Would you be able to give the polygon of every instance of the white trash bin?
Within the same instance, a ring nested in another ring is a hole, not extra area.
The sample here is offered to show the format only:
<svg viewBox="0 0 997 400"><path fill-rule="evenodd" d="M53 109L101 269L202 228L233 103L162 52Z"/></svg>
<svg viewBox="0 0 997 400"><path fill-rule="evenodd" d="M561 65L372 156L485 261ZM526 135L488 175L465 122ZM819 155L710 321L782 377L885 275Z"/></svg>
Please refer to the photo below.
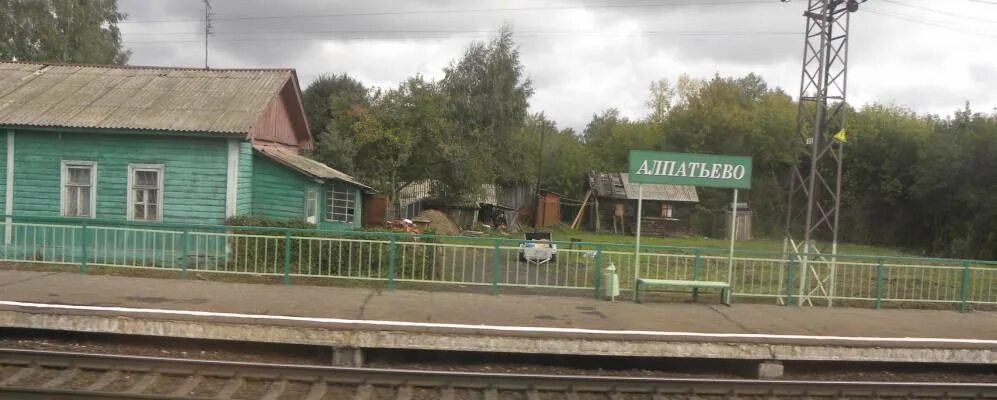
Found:
<svg viewBox="0 0 997 400"><path fill-rule="evenodd" d="M615 301L615 297L619 296L620 294L619 278L614 264L611 261L604 271L604 292L606 297L610 299L610 301Z"/></svg>

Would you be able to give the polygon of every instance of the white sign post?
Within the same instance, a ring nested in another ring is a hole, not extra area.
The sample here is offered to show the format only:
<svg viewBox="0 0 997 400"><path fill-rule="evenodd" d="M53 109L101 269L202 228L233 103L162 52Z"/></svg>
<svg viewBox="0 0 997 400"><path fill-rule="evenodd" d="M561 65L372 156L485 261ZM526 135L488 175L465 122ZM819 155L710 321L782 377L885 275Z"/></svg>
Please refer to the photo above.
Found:
<svg viewBox="0 0 997 400"><path fill-rule="evenodd" d="M738 189L734 189L733 194L733 198L731 206L732 212L731 220L729 228L730 232L730 243L728 261L728 271L727 275L728 279L728 284L732 284L733 269L734 261L734 248L737 229L737 213Z"/></svg>
<svg viewBox="0 0 997 400"><path fill-rule="evenodd" d="M634 301L637 301L638 290L636 290L637 280L640 276L640 246L641 232L642 212L643 190L643 185L638 183L638 204L637 209L636 238L635 250L634 285Z"/></svg>

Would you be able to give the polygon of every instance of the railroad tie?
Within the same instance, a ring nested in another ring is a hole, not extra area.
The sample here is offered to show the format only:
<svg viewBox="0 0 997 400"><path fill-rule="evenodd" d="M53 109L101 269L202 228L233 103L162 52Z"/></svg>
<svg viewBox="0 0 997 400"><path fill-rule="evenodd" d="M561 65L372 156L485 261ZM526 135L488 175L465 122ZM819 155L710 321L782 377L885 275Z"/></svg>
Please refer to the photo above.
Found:
<svg viewBox="0 0 997 400"><path fill-rule="evenodd" d="M64 370L59 374L50 380L46 382L42 385L42 388L55 388L61 386L70 381L77 375L82 371L78 368L74 367L72 368L68 368Z"/></svg>
<svg viewBox="0 0 997 400"><path fill-rule="evenodd" d="M490 387L484 390L484 400L499 400L499 395L497 389L494 387Z"/></svg>
<svg viewBox="0 0 997 400"><path fill-rule="evenodd" d="M286 389L288 382L286 379L281 379L281 380L274 382L269 386L268 390L261 400L278 400L283 393Z"/></svg>
<svg viewBox="0 0 997 400"><path fill-rule="evenodd" d="M108 370L103 374L101 375L99 379L92 384L86 389L89 391L99 391L118 379L121 374L119 370Z"/></svg>
<svg viewBox="0 0 997 400"><path fill-rule="evenodd" d="M577 392L574 388L570 388L565 394L565 396L566 400L579 400L580 398Z"/></svg>
<svg viewBox="0 0 997 400"><path fill-rule="evenodd" d="M440 400L455 400L456 396L455 391L452 387L444 387L440 389Z"/></svg>
<svg viewBox="0 0 997 400"><path fill-rule="evenodd" d="M314 383L311 387L309 393L306 395L305 400L321 400L325 395L328 389L328 384L322 381Z"/></svg>
<svg viewBox="0 0 997 400"><path fill-rule="evenodd" d="M396 400L411 400L413 397L413 387L409 385L403 385L398 388Z"/></svg>
<svg viewBox="0 0 997 400"><path fill-rule="evenodd" d="M172 396L177 397L185 397L189 395L198 385L202 379L202 375L196 374L186 378L184 382L174 391L173 390Z"/></svg>
<svg viewBox="0 0 997 400"><path fill-rule="evenodd" d="M132 394L137 394L145 392L151 386L159 379L160 375L158 372L149 372L144 375L134 386L126 392Z"/></svg>
<svg viewBox="0 0 997 400"><path fill-rule="evenodd" d="M245 381L242 376L234 376L226 382L225 386L216 394L215 399L232 399L236 393L243 385Z"/></svg>
<svg viewBox="0 0 997 400"><path fill-rule="evenodd" d="M2 381L0 381L0 386L11 386L15 384L22 379L26 378L40 371L40 367L36 365L32 364L31 366L27 366L23 367L14 374L8 377Z"/></svg>
<svg viewBox="0 0 997 400"><path fill-rule="evenodd" d="M370 383L366 383L358 387L354 395L354 400L372 400L373 391L373 387Z"/></svg>
<svg viewBox="0 0 997 400"><path fill-rule="evenodd" d="M539 392L535 389L529 389L526 394L527 394L527 400L540 400L541 398Z"/></svg>

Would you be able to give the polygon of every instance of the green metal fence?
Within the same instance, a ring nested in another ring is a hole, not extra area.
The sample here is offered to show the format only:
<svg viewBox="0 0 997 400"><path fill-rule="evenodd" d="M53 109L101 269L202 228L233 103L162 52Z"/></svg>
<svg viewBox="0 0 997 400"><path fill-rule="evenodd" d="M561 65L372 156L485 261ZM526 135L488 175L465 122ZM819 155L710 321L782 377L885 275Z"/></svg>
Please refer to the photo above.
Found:
<svg viewBox="0 0 997 400"><path fill-rule="evenodd" d="M93 266L178 271L183 278L192 272L275 276L289 283L301 277L384 281L392 289L399 282L411 282L481 286L496 294L502 287L522 287L588 291L598 297L604 284L604 268L615 265L622 291L632 291L636 276L644 278L722 281L731 283L733 297L791 305L831 306L836 305L880 307L885 305L924 306L942 304L962 310L976 306L997 304L997 262L968 260L842 255L831 258L817 254L740 251L731 259L724 249L642 246L637 270L633 245L598 243L558 242L556 258L544 263L522 260L519 246L522 240L485 237L460 237L360 231L329 231L279 228L127 223L112 221L0 216L0 261L78 265L81 273Z"/></svg>

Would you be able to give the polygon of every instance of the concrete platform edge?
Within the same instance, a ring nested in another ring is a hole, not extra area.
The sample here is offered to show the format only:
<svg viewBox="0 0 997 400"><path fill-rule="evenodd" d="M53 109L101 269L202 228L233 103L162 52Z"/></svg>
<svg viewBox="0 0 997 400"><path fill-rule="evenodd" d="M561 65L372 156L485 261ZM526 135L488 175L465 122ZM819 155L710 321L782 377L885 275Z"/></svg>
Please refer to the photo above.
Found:
<svg viewBox="0 0 997 400"><path fill-rule="evenodd" d="M909 348L832 345L808 345L704 341L558 338L530 337L517 337L487 334L456 334L391 330L365 330L202 321L189 321L115 316L38 313L18 311L0 311L0 327L37 329L201 339L268 342L354 348L409 349L456 351L660 357L790 361L797 360L820 361L988 364L997 362L997 350L984 348L930 348Z"/></svg>

